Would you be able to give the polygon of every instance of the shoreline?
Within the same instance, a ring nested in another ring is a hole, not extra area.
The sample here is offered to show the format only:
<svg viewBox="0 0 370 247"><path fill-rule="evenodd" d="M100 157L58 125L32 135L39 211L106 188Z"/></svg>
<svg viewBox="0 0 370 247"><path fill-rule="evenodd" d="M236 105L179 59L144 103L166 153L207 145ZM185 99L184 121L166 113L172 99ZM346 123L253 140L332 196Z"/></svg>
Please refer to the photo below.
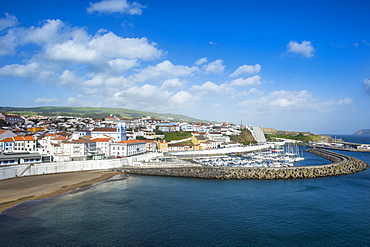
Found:
<svg viewBox="0 0 370 247"><path fill-rule="evenodd" d="M108 180L114 176L123 173L119 172L103 171L98 171L88 171L64 173L42 175L22 177L14 178L0 181L0 214L6 210L16 206L24 202L28 201L44 199L63 194L72 190Z"/></svg>

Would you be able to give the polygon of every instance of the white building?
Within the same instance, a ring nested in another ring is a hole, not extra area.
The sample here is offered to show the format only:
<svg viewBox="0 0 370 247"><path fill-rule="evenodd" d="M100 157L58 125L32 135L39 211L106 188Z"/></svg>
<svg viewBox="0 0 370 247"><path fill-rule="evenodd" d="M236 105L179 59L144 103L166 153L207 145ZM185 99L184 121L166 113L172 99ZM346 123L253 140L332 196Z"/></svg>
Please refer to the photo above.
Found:
<svg viewBox="0 0 370 247"><path fill-rule="evenodd" d="M10 152L14 151L14 147L15 143L13 139L11 138L7 138L0 140L0 151L5 151Z"/></svg>
<svg viewBox="0 0 370 247"><path fill-rule="evenodd" d="M65 156L69 156L72 161L82 160L86 160L88 156L92 156L96 154L96 143L97 142L82 138L80 139L71 139L67 141L62 141L61 144L62 155Z"/></svg>
<svg viewBox="0 0 370 247"><path fill-rule="evenodd" d="M250 130L254 138L258 144L266 144L267 142L263 131L263 127L259 126L248 126L247 128Z"/></svg>
<svg viewBox="0 0 370 247"><path fill-rule="evenodd" d="M113 142L113 138L109 137L105 137L107 138L94 138L90 140L97 142L96 143L96 149L98 153L101 153L105 155L105 157L109 157L110 155L110 146Z"/></svg>
<svg viewBox="0 0 370 247"><path fill-rule="evenodd" d="M136 155L145 153L146 151L146 143L145 141L137 140L124 140L124 141L113 143L110 146L110 156L119 157L124 157Z"/></svg>
<svg viewBox="0 0 370 247"><path fill-rule="evenodd" d="M60 148L60 143L67 140L67 138L63 136L54 134L50 134L52 135L48 135L38 140L38 142L40 145L40 146L37 150L39 153L44 154L51 154L53 157L54 155L55 154L59 154L61 153Z"/></svg>
<svg viewBox="0 0 370 247"><path fill-rule="evenodd" d="M120 142L121 141L126 140L126 128L124 123L118 123L116 126L116 128L94 128L91 133L91 137L94 138L98 138L108 136L113 138L116 142Z"/></svg>
<svg viewBox="0 0 370 247"><path fill-rule="evenodd" d="M114 139L114 141L118 142L121 141L126 140L126 125L123 123L118 123L115 128L94 128L91 130L86 130L86 129L79 132L78 131L78 136L81 137L88 135L92 137L93 138L103 138L110 137Z"/></svg>
<svg viewBox="0 0 370 247"><path fill-rule="evenodd" d="M31 136L12 136L14 137L6 138L0 141L0 150L5 151L15 151L19 152L26 151L36 151L36 140Z"/></svg>

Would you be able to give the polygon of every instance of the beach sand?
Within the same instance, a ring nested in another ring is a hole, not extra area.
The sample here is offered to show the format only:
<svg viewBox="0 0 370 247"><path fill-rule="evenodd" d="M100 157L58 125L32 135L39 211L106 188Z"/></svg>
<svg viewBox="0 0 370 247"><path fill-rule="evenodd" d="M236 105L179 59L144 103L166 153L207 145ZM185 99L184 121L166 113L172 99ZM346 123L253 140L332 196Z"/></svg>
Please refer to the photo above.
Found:
<svg viewBox="0 0 370 247"><path fill-rule="evenodd" d="M65 193L71 190L109 179L114 176L123 173L118 172L96 171L85 171L83 172L77 172L54 174L34 176L22 177L4 180L0 180L0 212L4 211L4 210L15 206L23 202L33 200L42 199Z"/></svg>

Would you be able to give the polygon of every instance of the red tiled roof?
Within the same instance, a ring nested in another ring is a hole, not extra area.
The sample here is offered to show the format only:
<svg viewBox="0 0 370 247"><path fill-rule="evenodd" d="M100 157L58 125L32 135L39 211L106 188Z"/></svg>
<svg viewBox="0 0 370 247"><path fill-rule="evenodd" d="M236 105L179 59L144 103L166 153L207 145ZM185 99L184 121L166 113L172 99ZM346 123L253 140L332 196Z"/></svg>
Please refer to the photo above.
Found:
<svg viewBox="0 0 370 247"><path fill-rule="evenodd" d="M0 140L0 142L13 142L15 141L11 138L4 138L6 139Z"/></svg>
<svg viewBox="0 0 370 247"><path fill-rule="evenodd" d="M67 138L63 136L57 136L51 140L59 140L64 141L62 140L67 140Z"/></svg>
<svg viewBox="0 0 370 247"><path fill-rule="evenodd" d="M28 141L36 141L34 140L36 139L31 136L25 136L24 139Z"/></svg>
<svg viewBox="0 0 370 247"><path fill-rule="evenodd" d="M94 132L116 132L116 128L95 128L91 131Z"/></svg>
<svg viewBox="0 0 370 247"><path fill-rule="evenodd" d="M92 141L99 142L108 142L112 139L110 138L95 138L91 140L94 140Z"/></svg>
<svg viewBox="0 0 370 247"><path fill-rule="evenodd" d="M23 136L16 136L12 138L14 139L12 140L17 141L24 141L25 140Z"/></svg>

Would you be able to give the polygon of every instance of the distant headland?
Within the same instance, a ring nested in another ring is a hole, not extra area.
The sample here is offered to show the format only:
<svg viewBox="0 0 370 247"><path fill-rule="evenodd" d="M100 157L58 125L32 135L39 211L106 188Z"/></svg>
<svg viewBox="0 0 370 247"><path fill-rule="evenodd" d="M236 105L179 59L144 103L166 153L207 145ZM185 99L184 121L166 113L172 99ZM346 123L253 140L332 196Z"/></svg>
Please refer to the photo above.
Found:
<svg viewBox="0 0 370 247"><path fill-rule="evenodd" d="M353 134L356 135L370 135L370 129L362 129L364 130L360 130Z"/></svg>

